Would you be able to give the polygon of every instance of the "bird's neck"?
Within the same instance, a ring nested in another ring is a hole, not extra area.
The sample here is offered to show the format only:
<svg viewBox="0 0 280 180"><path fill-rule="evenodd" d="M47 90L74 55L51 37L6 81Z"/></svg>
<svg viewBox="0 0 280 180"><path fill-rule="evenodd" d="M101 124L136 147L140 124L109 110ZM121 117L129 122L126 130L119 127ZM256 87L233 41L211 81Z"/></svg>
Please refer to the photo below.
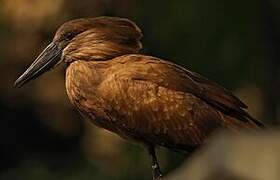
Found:
<svg viewBox="0 0 280 180"><path fill-rule="evenodd" d="M94 97L96 96L96 89L101 82L102 82L103 74L108 65L104 62L92 62L80 61L76 61L71 63L70 63L66 70L66 91L69 98L71 102L75 105L80 103L84 100L90 98L96 103L98 103L98 98Z"/></svg>

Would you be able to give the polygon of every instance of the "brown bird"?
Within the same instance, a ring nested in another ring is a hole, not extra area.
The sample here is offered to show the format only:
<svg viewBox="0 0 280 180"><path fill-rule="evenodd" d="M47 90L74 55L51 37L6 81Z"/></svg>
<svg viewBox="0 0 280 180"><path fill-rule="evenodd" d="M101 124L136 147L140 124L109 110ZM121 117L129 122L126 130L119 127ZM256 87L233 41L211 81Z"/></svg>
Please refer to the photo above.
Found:
<svg viewBox="0 0 280 180"><path fill-rule="evenodd" d="M260 129L264 125L250 116L246 110L247 106L230 92L217 84L198 74L170 62L154 57L138 54L142 46L140 40L142 36L141 30L131 21L125 18L109 17L99 17L95 18L77 19L64 23L57 31L53 40L24 73L15 81L15 86L19 87L54 67L62 62L67 63L66 78L66 90L71 103L76 107L83 117L97 126L115 133L124 138L144 144L152 158L153 179L160 179L161 175L154 148L159 145L175 150L190 152L207 141L207 137L218 128L223 128L235 131L242 129Z"/></svg>

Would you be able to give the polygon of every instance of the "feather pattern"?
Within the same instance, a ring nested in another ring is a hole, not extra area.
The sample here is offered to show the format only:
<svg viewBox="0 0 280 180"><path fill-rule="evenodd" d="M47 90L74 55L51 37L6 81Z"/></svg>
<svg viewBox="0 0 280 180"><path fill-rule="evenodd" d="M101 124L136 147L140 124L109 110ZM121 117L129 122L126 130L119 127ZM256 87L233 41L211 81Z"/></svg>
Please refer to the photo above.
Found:
<svg viewBox="0 0 280 180"><path fill-rule="evenodd" d="M230 129L257 128L258 124L245 117L240 119L222 109L232 109L236 112L241 111L240 115L245 112L243 103L231 93L225 89L199 75L166 61L161 60L153 57L133 54L135 55L129 55L121 56L105 62L93 61L88 62L84 61L78 61L71 63L67 70L67 91L70 98L83 114L90 114L89 119L96 121L99 118L97 125L114 132L125 138L133 139L146 144L160 145L182 150L190 150L205 142L210 134L217 128L222 127ZM83 100L78 100L81 95ZM81 72L81 78L77 75ZM78 89L74 92L70 92L74 89ZM220 104L221 108L214 103ZM102 121L98 116L102 116ZM84 92L85 88L89 90Z"/></svg>

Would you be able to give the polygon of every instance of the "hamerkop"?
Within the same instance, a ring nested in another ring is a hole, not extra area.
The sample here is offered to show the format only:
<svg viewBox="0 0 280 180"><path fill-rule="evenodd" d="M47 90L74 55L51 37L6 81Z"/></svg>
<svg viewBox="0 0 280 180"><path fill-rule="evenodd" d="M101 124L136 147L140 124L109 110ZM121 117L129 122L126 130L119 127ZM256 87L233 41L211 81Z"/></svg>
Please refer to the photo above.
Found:
<svg viewBox="0 0 280 180"><path fill-rule="evenodd" d="M153 179L160 179L161 175L154 148L159 145L175 150L190 152L200 145L204 144L211 133L218 128L223 128L235 131L242 129L257 129L263 127L261 123L250 116L246 110L247 106L226 89L198 74L175 64L155 57L139 54L142 46L140 40L142 36L141 30L131 21L125 18L109 17L99 17L95 18L77 19L64 23L57 31L53 40L24 73L15 81L15 86L19 87L54 67L63 62L67 64L66 77L66 91L71 102L85 118L97 126L113 132L126 139L135 141L145 146L152 158Z"/></svg>

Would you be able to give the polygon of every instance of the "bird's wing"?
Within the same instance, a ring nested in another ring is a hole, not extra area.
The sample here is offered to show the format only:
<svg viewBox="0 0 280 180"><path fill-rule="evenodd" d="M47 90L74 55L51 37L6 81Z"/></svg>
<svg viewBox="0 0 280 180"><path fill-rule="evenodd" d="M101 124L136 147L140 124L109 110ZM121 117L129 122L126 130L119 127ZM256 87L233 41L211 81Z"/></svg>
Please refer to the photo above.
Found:
<svg viewBox="0 0 280 180"><path fill-rule="evenodd" d="M139 55L121 56L112 61L112 66L107 71L103 81L96 90L103 97L107 104L111 105L107 111L111 119L120 130L120 134L126 134L123 136L132 137L135 139L145 139L145 141L155 142L161 145L174 147L177 149L187 149L202 144L212 131L218 127L222 126L233 129L248 128L256 127L256 125L249 120L240 121L226 113L226 109L231 109L242 112L242 107L246 106L226 90L199 75L193 73L175 65L152 57Z"/></svg>
<svg viewBox="0 0 280 180"><path fill-rule="evenodd" d="M253 118L248 114L246 110L247 106L240 100L229 91L215 83L216 82L211 81L197 73L188 70L184 68L173 63L149 56L137 55L129 55L131 56L126 56L127 60L127 67L131 67L131 70L126 70L126 72L121 72L124 76L129 74L130 78L136 80L140 80L154 83L160 86L175 90L192 94L201 99L213 107L225 114L236 118L243 121L252 121L258 126L263 127L263 124Z"/></svg>
<svg viewBox="0 0 280 180"><path fill-rule="evenodd" d="M204 143L205 140L213 130L220 126L221 126L222 118L220 114L203 101L191 94L166 88L150 81L146 81L137 79L129 79L132 77L118 72L108 78L101 84L97 90L99 94L101 94L107 105L110 104L111 108L106 111L114 123L114 127L120 130L116 133L125 138L130 138L150 144L157 144L171 148L176 149L191 151L197 146Z"/></svg>

